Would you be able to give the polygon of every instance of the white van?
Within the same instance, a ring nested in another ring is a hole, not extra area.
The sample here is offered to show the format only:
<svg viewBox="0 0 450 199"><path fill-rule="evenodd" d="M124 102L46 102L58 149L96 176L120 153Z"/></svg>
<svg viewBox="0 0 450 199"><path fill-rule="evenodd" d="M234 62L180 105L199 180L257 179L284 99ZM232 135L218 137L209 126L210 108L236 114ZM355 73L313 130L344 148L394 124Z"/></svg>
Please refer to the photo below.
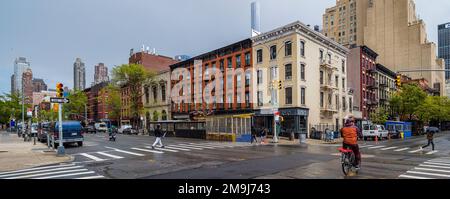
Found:
<svg viewBox="0 0 450 199"><path fill-rule="evenodd" d="M368 137L375 139L375 137L378 137L379 140L381 140L384 138L388 138L388 132L384 127L383 125L377 125L375 124L371 125L367 124L363 126L363 130L362 132L364 141L365 139L366 141Z"/></svg>
<svg viewBox="0 0 450 199"><path fill-rule="evenodd" d="M107 125L105 123L101 122L102 123L96 123L95 126L95 131L98 132L105 132L105 134L108 130Z"/></svg>

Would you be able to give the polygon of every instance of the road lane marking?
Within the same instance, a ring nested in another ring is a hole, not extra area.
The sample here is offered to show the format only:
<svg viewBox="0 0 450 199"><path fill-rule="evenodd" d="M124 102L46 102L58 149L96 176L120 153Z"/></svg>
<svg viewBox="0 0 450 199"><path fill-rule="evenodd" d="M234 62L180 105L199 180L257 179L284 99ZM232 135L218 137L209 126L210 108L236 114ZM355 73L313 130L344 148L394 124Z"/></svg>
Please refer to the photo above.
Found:
<svg viewBox="0 0 450 199"><path fill-rule="evenodd" d="M364 145L359 148L364 148L373 146L375 145Z"/></svg>
<svg viewBox="0 0 450 199"><path fill-rule="evenodd" d="M405 178L420 179L432 179L434 178L422 177L407 175L400 175L399 177Z"/></svg>
<svg viewBox="0 0 450 199"><path fill-rule="evenodd" d="M144 154L136 153L127 151L114 148L109 147L105 147L108 148L112 149L118 152L129 154L137 156L146 156Z"/></svg>
<svg viewBox="0 0 450 199"><path fill-rule="evenodd" d="M68 170L53 172L44 173L38 174L34 174L22 176L19 176L7 178L4 179L16 179L29 178L41 176L46 176L55 174L70 173L84 171L88 171L88 169L76 169L72 170Z"/></svg>
<svg viewBox="0 0 450 199"><path fill-rule="evenodd" d="M407 171L407 173L419 174L433 176L446 177L450 177L450 175L440 174L433 173L423 172L411 171Z"/></svg>
<svg viewBox="0 0 450 199"><path fill-rule="evenodd" d="M198 150L204 150L202 148L194 147L186 146L172 145L170 146L172 146L180 148L184 148Z"/></svg>
<svg viewBox="0 0 450 199"><path fill-rule="evenodd" d="M450 167L442 166L434 165L422 164L418 166L424 167L437 168L450 169Z"/></svg>
<svg viewBox="0 0 450 199"><path fill-rule="evenodd" d="M425 154L429 155L439 152L436 150L432 151L431 151Z"/></svg>
<svg viewBox="0 0 450 199"><path fill-rule="evenodd" d="M440 160L430 160L427 162L441 163L446 163L450 164L450 161Z"/></svg>
<svg viewBox="0 0 450 199"><path fill-rule="evenodd" d="M410 151L408 152L410 153L415 153L423 150L421 149L416 149L418 150Z"/></svg>
<svg viewBox="0 0 450 199"><path fill-rule="evenodd" d="M154 151L155 150L165 151L174 152L179 152L179 151L168 149L155 147ZM153 147L149 146L144 147L146 148L153 149L151 148Z"/></svg>
<svg viewBox="0 0 450 199"><path fill-rule="evenodd" d="M424 168L416 167L415 170L420 170L431 171L442 172L446 173L450 173L450 170L444 170L438 169Z"/></svg>
<svg viewBox="0 0 450 199"><path fill-rule="evenodd" d="M188 151L192 151L189 149L180 148L169 146L165 146L165 148L173 149L177 150Z"/></svg>
<svg viewBox="0 0 450 199"><path fill-rule="evenodd" d="M88 177L74 178L77 179L93 179L106 178L103 176L88 176Z"/></svg>
<svg viewBox="0 0 450 199"><path fill-rule="evenodd" d="M383 151L390 150L391 149L395 149L399 147L388 147L386 148L380 149Z"/></svg>
<svg viewBox="0 0 450 199"><path fill-rule="evenodd" d="M165 152L160 151L152 150L137 148L132 148L130 149L137 150L147 152L161 154Z"/></svg>
<svg viewBox="0 0 450 199"><path fill-rule="evenodd" d="M443 166L450 166L450 164L448 163L439 163L431 162L428 161L424 163L427 164L438 165Z"/></svg>
<svg viewBox="0 0 450 199"><path fill-rule="evenodd" d="M89 171L87 172L81 172L69 174L57 175L53 176L49 176L37 178L32 178L35 179L47 179L56 178L65 177L72 176L83 175L96 173L93 171Z"/></svg>
<svg viewBox="0 0 450 199"><path fill-rule="evenodd" d="M394 150L395 152L399 152L404 151L409 149L411 149L407 147L405 148Z"/></svg>
<svg viewBox="0 0 450 199"><path fill-rule="evenodd" d="M211 149L215 149L215 147L201 146L197 146L185 144L178 144L178 146L185 146L192 147L190 146L194 147L201 148Z"/></svg>
<svg viewBox="0 0 450 199"><path fill-rule="evenodd" d="M372 147L369 147L369 149L376 149L386 147L384 146L376 146Z"/></svg>
<svg viewBox="0 0 450 199"><path fill-rule="evenodd" d="M8 174L4 175L0 175L0 178L15 176L25 175L30 174L42 173L51 171L66 170L71 169L80 168L83 166L74 166L70 167L66 167L54 168L40 170L34 171L30 171L18 173Z"/></svg>
<svg viewBox="0 0 450 199"><path fill-rule="evenodd" d="M102 159L92 155L85 153L81 153L78 155L81 155L85 157L89 158L95 161L104 161L107 159Z"/></svg>
<svg viewBox="0 0 450 199"><path fill-rule="evenodd" d="M18 173L26 171L30 171L42 169L54 168L63 167L73 166L76 164L63 164L61 165L48 166L42 167L38 167L27 169L18 170L14 171L4 172L0 173L0 175L15 173Z"/></svg>
<svg viewBox="0 0 450 199"><path fill-rule="evenodd" d="M103 152L96 152L96 153L109 157L116 159L121 159L125 157L123 157L114 155Z"/></svg>

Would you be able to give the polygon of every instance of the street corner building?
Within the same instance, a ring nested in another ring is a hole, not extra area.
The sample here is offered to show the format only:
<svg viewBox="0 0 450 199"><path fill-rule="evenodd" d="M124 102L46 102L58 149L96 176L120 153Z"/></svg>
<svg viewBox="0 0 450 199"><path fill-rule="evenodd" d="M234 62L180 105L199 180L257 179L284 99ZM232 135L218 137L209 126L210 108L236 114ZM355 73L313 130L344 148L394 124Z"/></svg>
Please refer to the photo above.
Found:
<svg viewBox="0 0 450 199"><path fill-rule="evenodd" d="M343 124L343 118L352 111L352 96L347 88L347 57L348 49L325 36L316 30L298 21L252 38L253 46L254 65L257 72L257 84L256 93L257 103L255 109L255 122L254 126L258 128L265 127L271 130L273 126L273 106L277 107L282 118L281 125L281 136L287 136L292 133L297 134L307 134L308 130L312 128L323 131L327 129L337 131Z"/></svg>

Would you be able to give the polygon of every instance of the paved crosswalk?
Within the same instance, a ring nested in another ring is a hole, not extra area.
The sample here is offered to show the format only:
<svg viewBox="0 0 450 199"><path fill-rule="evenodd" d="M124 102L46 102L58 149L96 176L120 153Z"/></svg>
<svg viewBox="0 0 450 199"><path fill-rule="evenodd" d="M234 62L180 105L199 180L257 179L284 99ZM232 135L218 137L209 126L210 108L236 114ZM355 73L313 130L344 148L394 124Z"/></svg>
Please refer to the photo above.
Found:
<svg viewBox="0 0 450 199"><path fill-rule="evenodd" d="M429 160L419 165L403 174L398 177L401 179L450 179L450 157L443 157L441 158L440 158Z"/></svg>
<svg viewBox="0 0 450 199"><path fill-rule="evenodd" d="M391 146L367 144L363 144L359 146L361 150L374 150L386 152L392 151L390 152L402 152L410 154L418 154L431 155L435 154L439 152L438 150L430 151L425 150L421 149L416 146L415 147L397 146Z"/></svg>
<svg viewBox="0 0 450 199"><path fill-rule="evenodd" d="M0 179L100 179L105 177L96 173L85 168L81 165L77 165L73 163L69 164L63 164L47 166L43 166L6 172L0 172Z"/></svg>
<svg viewBox="0 0 450 199"><path fill-rule="evenodd" d="M120 148L108 147L104 147L109 150L101 151L72 154L78 158L75 163L99 162L111 160L122 159L127 157L144 156L152 154L157 155L168 153L173 153L197 151L201 151L223 149L233 148L237 147L241 147L254 146L247 143L241 143L209 142L203 143L179 143L168 145L163 148L159 147L152 148L150 144L142 146L131 147L126 149Z"/></svg>

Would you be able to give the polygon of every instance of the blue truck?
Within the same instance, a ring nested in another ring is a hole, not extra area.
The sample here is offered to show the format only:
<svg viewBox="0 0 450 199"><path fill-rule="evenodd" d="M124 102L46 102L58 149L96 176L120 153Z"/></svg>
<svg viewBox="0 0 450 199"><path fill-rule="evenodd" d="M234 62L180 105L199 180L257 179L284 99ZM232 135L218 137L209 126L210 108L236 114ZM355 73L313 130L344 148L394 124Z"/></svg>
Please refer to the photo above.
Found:
<svg viewBox="0 0 450 199"><path fill-rule="evenodd" d="M66 144L72 144L76 143L79 146L83 146L84 137L83 135L82 126L80 122L76 121L64 121L62 122L63 134L63 143ZM59 136L59 122L52 122L50 125L50 140L52 144L53 142L53 147L56 148L59 144L60 141Z"/></svg>

